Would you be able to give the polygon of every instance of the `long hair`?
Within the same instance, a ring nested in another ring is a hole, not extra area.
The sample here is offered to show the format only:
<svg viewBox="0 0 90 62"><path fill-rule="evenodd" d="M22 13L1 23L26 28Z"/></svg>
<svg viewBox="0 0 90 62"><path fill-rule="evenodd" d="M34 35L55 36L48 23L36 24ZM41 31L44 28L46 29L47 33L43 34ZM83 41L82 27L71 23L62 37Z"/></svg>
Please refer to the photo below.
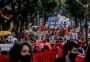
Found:
<svg viewBox="0 0 90 62"><path fill-rule="evenodd" d="M86 54L84 62L90 62L90 46L89 46L87 51Z"/></svg>
<svg viewBox="0 0 90 62"><path fill-rule="evenodd" d="M76 47L77 49L78 45L77 44L71 41L69 41L64 45L63 50L63 54L62 58L63 62L65 62L65 57L68 53L68 51L71 51L73 47Z"/></svg>
<svg viewBox="0 0 90 62"><path fill-rule="evenodd" d="M11 49L9 55L10 53L10 57L9 62L18 62L20 54L20 52L24 45L27 45L30 49L30 55L31 53L30 61L33 61L33 56L32 47L27 43L16 43Z"/></svg>

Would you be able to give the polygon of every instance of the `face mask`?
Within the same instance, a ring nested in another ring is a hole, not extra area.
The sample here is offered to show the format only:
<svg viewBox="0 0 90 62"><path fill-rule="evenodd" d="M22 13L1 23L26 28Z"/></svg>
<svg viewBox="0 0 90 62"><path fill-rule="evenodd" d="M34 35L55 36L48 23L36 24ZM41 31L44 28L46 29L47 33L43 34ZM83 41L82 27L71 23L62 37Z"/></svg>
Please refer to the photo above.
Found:
<svg viewBox="0 0 90 62"><path fill-rule="evenodd" d="M30 62L31 56L30 55L26 55L24 56L20 56L20 61L23 62Z"/></svg>
<svg viewBox="0 0 90 62"><path fill-rule="evenodd" d="M76 53L71 53L69 56L71 61L74 62L78 54Z"/></svg>

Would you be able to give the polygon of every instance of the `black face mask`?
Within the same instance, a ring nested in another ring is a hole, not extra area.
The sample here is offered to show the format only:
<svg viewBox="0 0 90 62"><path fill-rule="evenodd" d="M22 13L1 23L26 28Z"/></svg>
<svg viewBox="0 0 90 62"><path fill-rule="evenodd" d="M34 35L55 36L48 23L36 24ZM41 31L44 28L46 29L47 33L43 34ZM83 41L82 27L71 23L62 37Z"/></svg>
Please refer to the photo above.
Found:
<svg viewBox="0 0 90 62"><path fill-rule="evenodd" d="M24 56L20 56L20 61L23 62L31 62L31 56L30 55L26 55Z"/></svg>
<svg viewBox="0 0 90 62"><path fill-rule="evenodd" d="M71 53L69 56L70 60L73 62L75 62L76 56L77 58L78 53Z"/></svg>

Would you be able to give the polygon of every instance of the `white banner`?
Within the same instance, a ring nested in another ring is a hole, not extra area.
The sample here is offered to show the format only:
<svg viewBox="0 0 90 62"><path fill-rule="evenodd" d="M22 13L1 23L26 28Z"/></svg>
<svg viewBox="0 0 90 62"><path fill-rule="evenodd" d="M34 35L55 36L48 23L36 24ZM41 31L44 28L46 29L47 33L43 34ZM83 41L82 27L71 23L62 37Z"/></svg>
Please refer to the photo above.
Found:
<svg viewBox="0 0 90 62"><path fill-rule="evenodd" d="M10 49L13 45L14 44L0 44L1 51L9 51Z"/></svg>

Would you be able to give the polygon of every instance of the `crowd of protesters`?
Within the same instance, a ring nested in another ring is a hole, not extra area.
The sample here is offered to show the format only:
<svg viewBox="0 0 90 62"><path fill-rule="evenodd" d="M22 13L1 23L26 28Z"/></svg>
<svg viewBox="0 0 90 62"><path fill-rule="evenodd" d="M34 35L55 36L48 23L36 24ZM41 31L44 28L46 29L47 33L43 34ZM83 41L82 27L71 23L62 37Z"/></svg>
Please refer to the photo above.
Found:
<svg viewBox="0 0 90 62"><path fill-rule="evenodd" d="M43 46L43 47L40 51L39 46L34 46L33 50L31 46L30 45L30 44L23 42L21 42L19 43L14 44L14 45L11 49L9 53L10 58L9 56L9 62L20 62L18 61L23 62L33 62L34 61L33 58L33 53L36 53L48 51L53 50L51 49L55 50L59 49L59 48L57 48L59 47L54 44L51 45L52 48L50 48L47 46ZM85 50L87 51L83 50L83 47L81 48L78 43L70 41L66 42L63 46L63 48L61 48L60 49L62 49L62 56L61 57L57 57L54 61L55 62L76 62L76 59L78 55L84 56L85 57L83 61L84 62L89 62L90 61L89 57L90 55L89 51L90 53L90 47L89 47ZM1 56L3 53L0 54Z"/></svg>
<svg viewBox="0 0 90 62"><path fill-rule="evenodd" d="M28 29L27 31L19 32L14 32L10 35L3 37L0 38L0 43L9 44L14 43L16 41L21 41L30 42L28 43L32 42L30 43L41 41L39 40L49 42L55 42L62 41L67 42L67 40L74 40L72 41L78 40L79 35L78 34L73 28L73 30L71 29L66 28L64 29L60 29L52 30L54 29L49 29L45 31L44 30L44 34L40 32L40 34L37 30L36 34L31 32L28 32Z"/></svg>
<svg viewBox="0 0 90 62"><path fill-rule="evenodd" d="M22 32L12 31L12 34L4 37L0 37L0 44L13 44L19 42L23 42L31 44L37 42L55 42L53 43L61 42L65 43L69 41L69 40L73 42L78 43L79 47L80 45L79 49L82 50L83 50L83 53L85 51L87 47L86 48L87 45L85 41L85 39L81 38L80 37L79 31L78 33L76 29L77 28L70 28L56 29L48 29L50 28L46 29L44 30L46 31L41 31L40 33L40 29L37 29L36 33L30 32L27 30L26 30ZM44 32L44 34L42 33ZM35 48L37 48L36 46Z"/></svg>
<svg viewBox="0 0 90 62"><path fill-rule="evenodd" d="M44 32L42 29L40 32L40 29L36 29L38 30L34 33L33 32L29 32L28 30L26 30L22 32L12 31L12 34L8 35L9 36L1 37L0 40L0 44L14 44L14 45L10 51L10 58L9 62L31 62L35 61L33 59L33 52L35 53L48 51L53 50L63 49L62 50L62 57L60 57L56 58L54 62L75 62L76 56L79 54L83 56L85 56L85 61L83 62L89 62L90 60L88 59L89 57L90 47L87 46L90 44L89 40L88 39L88 44L85 40L85 39L80 37L80 32L77 32L76 28L71 28L55 29L51 29L47 28L49 29L44 29ZM49 46L47 45L43 45L43 46L40 50L40 46L33 46L33 43L39 43L37 42L54 43ZM63 46L62 48L56 45L58 43L61 42ZM31 47L32 45L32 49ZM30 58L32 59L29 59Z"/></svg>

